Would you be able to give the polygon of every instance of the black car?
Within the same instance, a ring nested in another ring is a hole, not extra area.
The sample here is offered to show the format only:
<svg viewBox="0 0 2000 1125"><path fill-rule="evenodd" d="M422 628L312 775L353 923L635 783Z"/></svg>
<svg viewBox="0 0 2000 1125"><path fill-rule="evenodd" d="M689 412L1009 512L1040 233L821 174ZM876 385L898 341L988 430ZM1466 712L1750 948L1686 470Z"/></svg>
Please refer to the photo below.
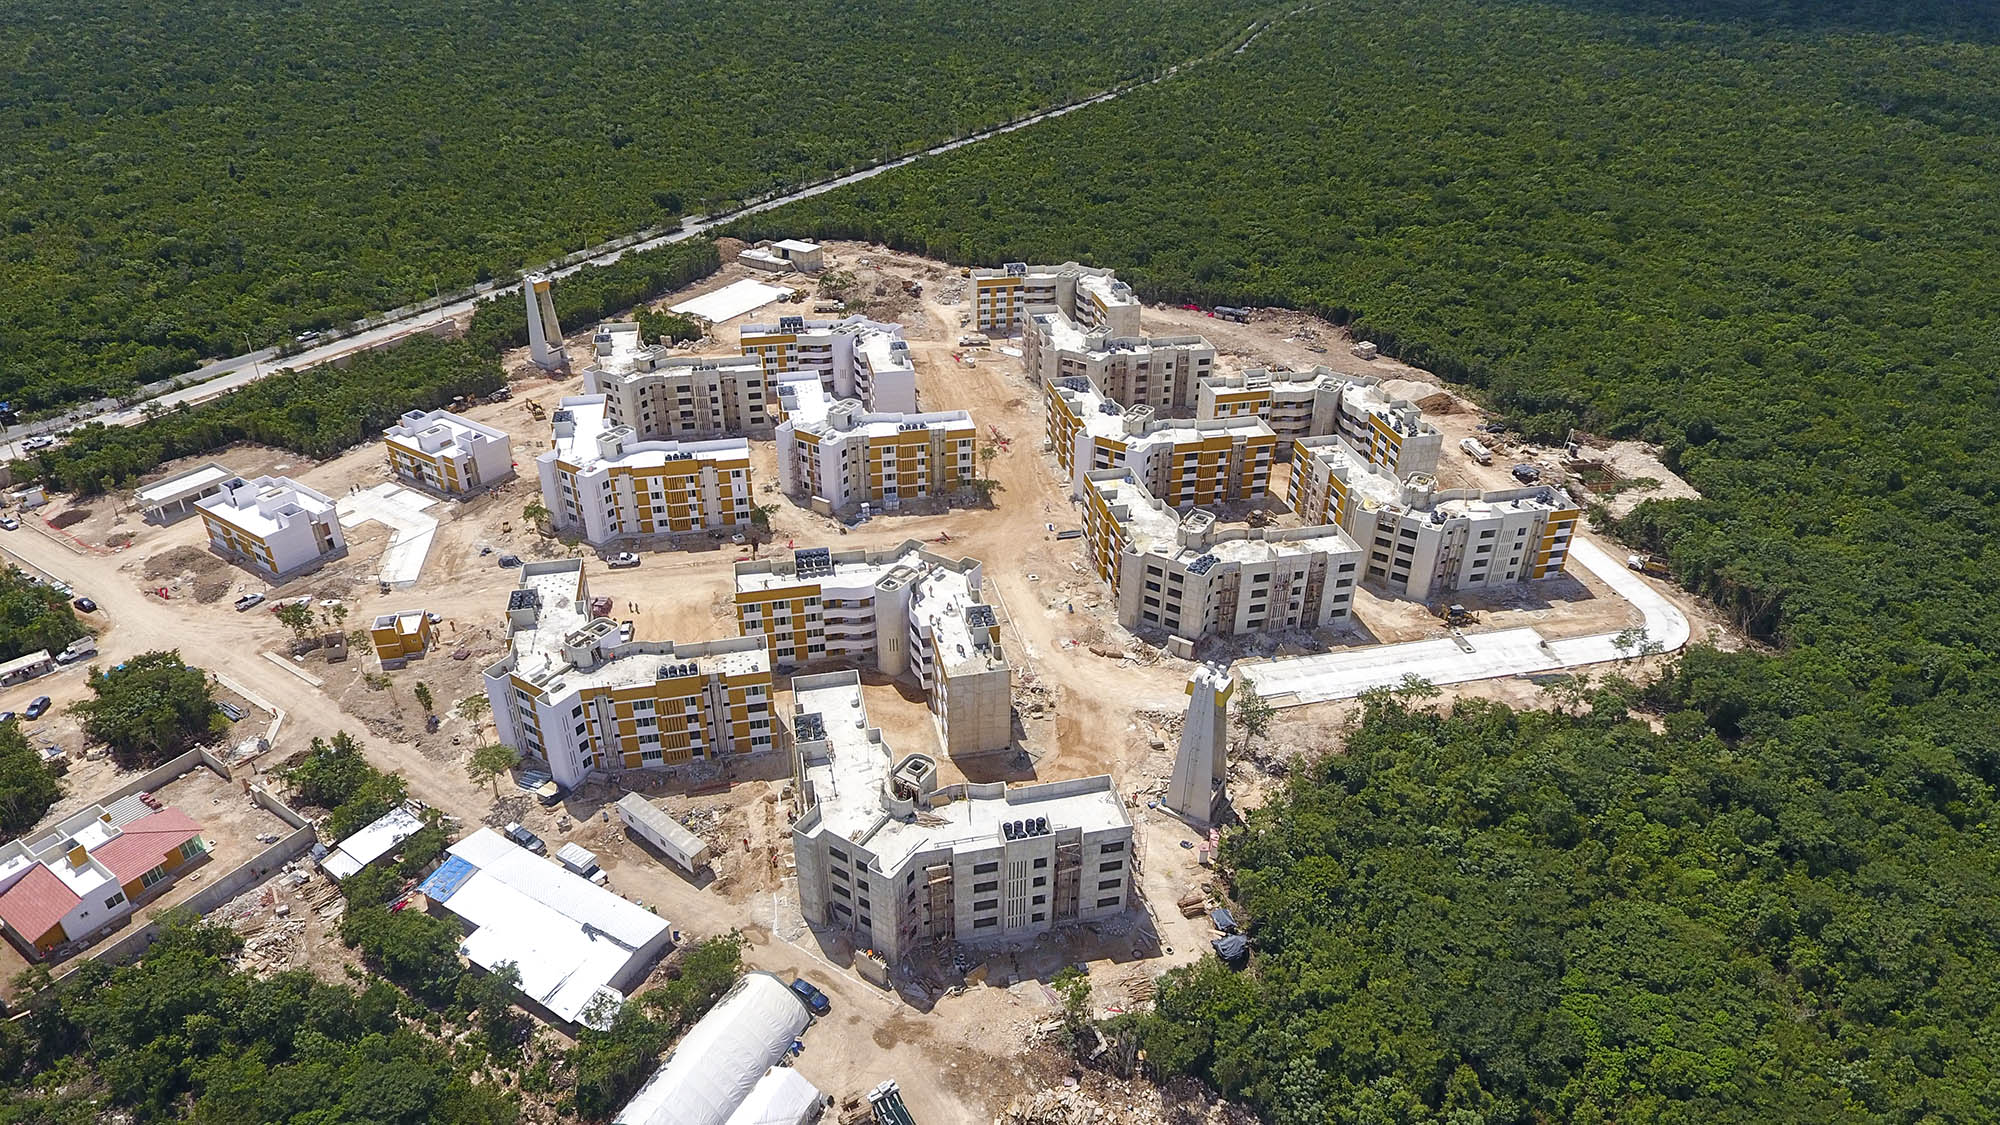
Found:
<svg viewBox="0 0 2000 1125"><path fill-rule="evenodd" d="M795 978L789 988L815 1017L824 1016L830 1012L830 1003L825 994L803 978Z"/></svg>
<svg viewBox="0 0 2000 1125"><path fill-rule="evenodd" d="M52 702L49 696L40 696L30 702L24 710L24 717L30 720L37 719L50 709Z"/></svg>
<svg viewBox="0 0 2000 1125"><path fill-rule="evenodd" d="M87 597L79 597L73 600L73 605L80 611L88 613L96 611L97 607L96 603L91 599Z"/></svg>
<svg viewBox="0 0 2000 1125"><path fill-rule="evenodd" d="M546 845L541 838L518 823L510 823L502 832L507 838L519 846L537 855L547 855Z"/></svg>
<svg viewBox="0 0 2000 1125"><path fill-rule="evenodd" d="M17 718L17 712L10 710L0 711L0 723L11 721Z"/></svg>
<svg viewBox="0 0 2000 1125"><path fill-rule="evenodd" d="M503 554L498 561L499 566L503 568L514 568L522 566L522 561L518 556L511 554Z"/></svg>

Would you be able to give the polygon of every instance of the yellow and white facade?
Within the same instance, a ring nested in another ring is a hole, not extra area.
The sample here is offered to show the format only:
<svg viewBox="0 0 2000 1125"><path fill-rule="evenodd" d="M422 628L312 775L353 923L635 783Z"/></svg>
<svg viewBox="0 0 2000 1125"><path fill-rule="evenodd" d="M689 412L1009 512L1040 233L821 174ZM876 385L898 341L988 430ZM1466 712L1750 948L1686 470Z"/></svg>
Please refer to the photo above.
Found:
<svg viewBox="0 0 2000 1125"><path fill-rule="evenodd" d="M536 459L543 500L555 527L594 546L719 530L740 530L750 522L751 502L749 443L739 437L703 441L641 440L631 427L611 422L603 394L566 397L552 416L553 448Z"/></svg>
<svg viewBox="0 0 2000 1125"><path fill-rule="evenodd" d="M620 640L618 622L588 615L589 595L580 560L528 563L508 601L509 653L484 673L484 684L500 741L546 764L555 780L570 787L590 776L635 769L655 769L769 750L775 745L771 700L771 661L761 636L739 637L694 644Z"/></svg>
<svg viewBox="0 0 2000 1125"><path fill-rule="evenodd" d="M392 477L450 497L466 497L514 476L510 439L504 431L440 410L406 412L397 425L384 432L385 452Z"/></svg>
<svg viewBox="0 0 2000 1125"><path fill-rule="evenodd" d="M434 637L433 623L427 611L413 610L379 615L373 619L370 629L370 638L378 659L386 665L423 656L431 646Z"/></svg>
<svg viewBox="0 0 2000 1125"><path fill-rule="evenodd" d="M763 636L775 666L793 668L828 662L870 666L890 676L914 678L925 690L947 754L1003 749L1011 743L1011 676L993 609L980 601L982 565L974 559L951 560L931 552L914 540L885 550L833 552L826 548L800 549L789 558L737 563L735 604L742 636Z"/></svg>
<svg viewBox="0 0 2000 1125"><path fill-rule="evenodd" d="M1219 528L1213 515L1207 511L1178 512L1154 496L1124 468L1090 472L1084 501L1086 546L1099 577L1113 585L1121 624L1134 631L1157 629L1192 642L1210 635L1229 635L1338 626L1351 617L1353 594L1360 579L1361 549L1340 527L1321 525L1285 529Z"/></svg>
<svg viewBox="0 0 2000 1125"><path fill-rule="evenodd" d="M347 546L332 499L290 478L265 476L252 479L233 477L223 483L217 492L197 502L196 508L206 528L211 549L265 577L275 579L296 574L345 553Z"/></svg>
<svg viewBox="0 0 2000 1125"><path fill-rule="evenodd" d="M804 373L783 378L779 384L780 420L775 434L782 491L831 513L848 513L864 504L894 511L905 500L947 496L974 481L977 427L967 412L891 413L867 412L857 400L833 401L816 379Z"/></svg>
<svg viewBox="0 0 2000 1125"><path fill-rule="evenodd" d="M1083 499L1091 471L1125 468L1156 497L1176 508L1260 497L1266 490L1278 440L1268 425L1258 418L1176 420L1158 418L1150 406L1122 408L1083 377L1044 383L1047 436L1063 477L1069 481L1072 496Z"/></svg>
<svg viewBox="0 0 2000 1125"><path fill-rule="evenodd" d="M999 269L971 270L969 293L971 326L982 333L1009 335L1022 330L1035 313L1059 311L1088 328L1101 328L1118 337L1136 336L1139 331L1140 303L1128 284L1117 280L1114 271L1084 266L1072 262L1057 266L1031 266L1025 263L1009 263Z"/></svg>
<svg viewBox="0 0 2000 1125"><path fill-rule="evenodd" d="M771 379L802 372L814 373L830 398L858 400L869 411L884 413L914 413L919 409L915 372L901 325L854 316L838 321L809 320L790 314L772 323L744 324L738 338L743 356L757 360Z"/></svg>
<svg viewBox="0 0 2000 1125"><path fill-rule="evenodd" d="M1294 441L1288 500L1303 520L1339 524L1366 552L1363 575L1400 595L1427 601L1458 591L1494 588L1561 575L1582 511L1563 489L1542 486L1482 492L1476 489L1438 490L1434 477L1421 473L1402 479L1376 465L1336 435Z"/></svg>
<svg viewBox="0 0 2000 1125"><path fill-rule="evenodd" d="M1422 418L1421 409L1386 392L1376 376L1342 374L1322 365L1309 370L1249 369L1239 374L1210 374L1201 379L1197 388L1196 417L1206 419L1260 418L1267 422L1286 450L1294 439L1338 435L1366 457L1370 463L1398 476L1434 472L1443 446L1443 433Z"/></svg>

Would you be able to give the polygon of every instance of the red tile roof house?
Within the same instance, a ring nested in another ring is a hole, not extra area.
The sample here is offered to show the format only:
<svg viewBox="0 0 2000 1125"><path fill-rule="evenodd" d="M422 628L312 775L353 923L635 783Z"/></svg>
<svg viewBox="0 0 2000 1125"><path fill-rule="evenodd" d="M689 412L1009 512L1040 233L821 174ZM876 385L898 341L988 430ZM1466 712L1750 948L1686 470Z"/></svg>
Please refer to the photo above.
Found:
<svg viewBox="0 0 2000 1125"><path fill-rule="evenodd" d="M199 825L178 808L161 807L144 793L104 805L92 805L32 840L18 839L0 847L0 930L31 960L42 960L63 944L80 942L128 914L209 855Z"/></svg>

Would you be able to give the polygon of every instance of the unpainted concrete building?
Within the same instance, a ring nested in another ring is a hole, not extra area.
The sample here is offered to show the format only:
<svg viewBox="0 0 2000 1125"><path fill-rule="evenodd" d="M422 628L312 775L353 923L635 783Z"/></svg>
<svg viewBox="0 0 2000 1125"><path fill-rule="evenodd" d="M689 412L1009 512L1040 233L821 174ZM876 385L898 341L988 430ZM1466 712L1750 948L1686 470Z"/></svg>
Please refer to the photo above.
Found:
<svg viewBox="0 0 2000 1125"><path fill-rule="evenodd" d="M914 679L924 688L947 755L1004 749L1012 744L1011 674L992 607L980 601L983 567L974 559L945 559L913 540L886 550L833 552L826 548L799 549L790 557L736 564L736 607L741 635L763 635L775 667L802 667L829 662L869 665L886 675Z"/></svg>
<svg viewBox="0 0 2000 1125"><path fill-rule="evenodd" d="M941 941L1001 945L1025 942L1060 925L1116 917L1132 902L1132 825L1108 775L1009 788L1002 783L938 786L935 761L914 753L897 761L878 730L868 726L857 673L848 671L797 677L794 731L800 813L792 828L801 909L808 923L848 932L857 948L872 948L893 964L923 944Z"/></svg>
<svg viewBox="0 0 2000 1125"><path fill-rule="evenodd" d="M1153 496L1125 470L1102 470L1089 473L1085 510L1085 541L1097 573L1114 587L1120 623L1130 630L1159 629L1191 642L1209 636L1337 626L1350 618L1363 551L1340 527L1323 525L1286 529L1218 528L1212 513L1198 509L1180 514Z"/></svg>

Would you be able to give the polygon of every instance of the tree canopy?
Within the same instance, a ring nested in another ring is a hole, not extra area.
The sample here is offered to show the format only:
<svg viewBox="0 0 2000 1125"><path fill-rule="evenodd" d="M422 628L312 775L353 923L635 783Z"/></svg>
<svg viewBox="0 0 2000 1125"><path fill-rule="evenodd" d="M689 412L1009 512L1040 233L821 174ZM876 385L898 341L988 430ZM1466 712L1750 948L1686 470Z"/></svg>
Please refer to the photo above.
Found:
<svg viewBox="0 0 2000 1125"><path fill-rule="evenodd" d="M0 835L13 836L24 834L35 825L61 795L61 785L23 733L18 719L0 723Z"/></svg>
<svg viewBox="0 0 2000 1125"><path fill-rule="evenodd" d="M33 580L13 566L0 567L0 663L41 650L58 653L86 632L65 595L57 589Z"/></svg>
<svg viewBox="0 0 2000 1125"><path fill-rule="evenodd" d="M94 697L70 705L82 719L84 734L91 741L105 745L116 759L128 767L157 765L213 738L229 726L214 704L208 676L202 669L185 664L176 650L141 654L108 671L92 667L89 682Z"/></svg>

